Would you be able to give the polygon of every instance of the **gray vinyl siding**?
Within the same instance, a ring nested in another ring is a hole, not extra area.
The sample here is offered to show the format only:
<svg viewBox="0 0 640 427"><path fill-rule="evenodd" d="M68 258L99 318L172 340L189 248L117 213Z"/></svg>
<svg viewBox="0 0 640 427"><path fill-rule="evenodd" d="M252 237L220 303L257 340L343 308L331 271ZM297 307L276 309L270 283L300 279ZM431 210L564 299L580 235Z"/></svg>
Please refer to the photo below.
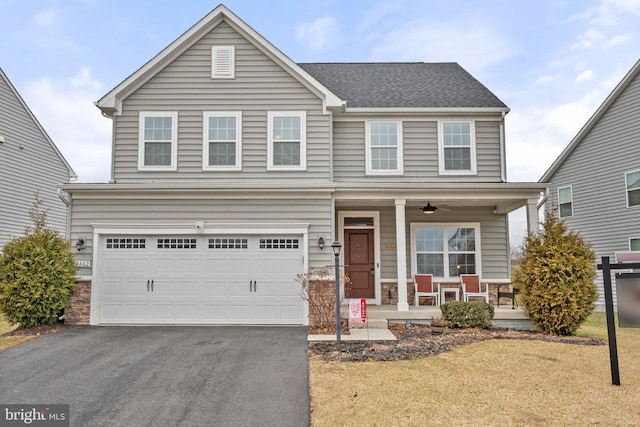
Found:
<svg viewBox="0 0 640 427"><path fill-rule="evenodd" d="M548 201L546 205L547 211L558 207L557 188L572 185L573 205L573 217L563 218L570 229L578 232L592 244L599 263L602 256L609 256L613 262L615 252L629 251L629 238L640 238L640 206L627 208L625 173L640 169L640 88L640 78L636 77L577 146L552 177ZM604 305L601 273L596 280L600 296L597 305L602 309Z"/></svg>
<svg viewBox="0 0 640 427"><path fill-rule="evenodd" d="M403 135L403 157L404 172L403 176L394 176L366 175L365 154L365 121L338 121L333 124L334 148L334 181L355 181L378 180L394 182L436 181L441 182L500 182L501 178L500 134L499 121L475 121L476 143L477 175L439 175L438 152L438 122L434 120L417 121L412 119L402 121Z"/></svg>
<svg viewBox="0 0 640 427"><path fill-rule="evenodd" d="M149 181L164 182L192 181L209 182L236 180L306 180L329 181L329 167L331 116L323 113L322 102L318 97L228 25L221 23L123 101L123 115L115 117L115 180L120 183ZM307 171L267 171L267 111L307 111ZM138 170L138 132L140 111L178 111L178 148L177 171L158 172ZM242 111L242 172L202 171L203 142L203 111ZM235 79L211 79L211 45L235 45Z"/></svg>
<svg viewBox="0 0 640 427"><path fill-rule="evenodd" d="M0 145L0 250L13 238L24 235L25 229L32 225L29 212L34 204L36 191L44 202L43 208L48 210L47 224L64 236L66 231L66 207L57 195L57 185L69 182L69 171L24 106L16 96L7 82L0 73L0 135L4 136L5 142Z"/></svg>
<svg viewBox="0 0 640 427"><path fill-rule="evenodd" d="M295 223L309 223L309 267L324 267L332 262L332 254L330 249L320 250L317 244L318 237L323 237L327 243L331 241L331 206L329 197L314 199L285 198L281 199L228 199L220 198L198 199L142 199L138 200L124 199L108 199L74 198L72 204L72 241L82 238L87 239L87 248L76 255L80 260L92 260L93 250L93 224L98 223L122 224L128 228L157 224L160 229L172 224L194 224L195 235L195 221L205 221L208 226L219 224L269 224L275 228L280 224ZM91 274L91 269L82 269L79 274L86 275Z"/></svg>
<svg viewBox="0 0 640 427"><path fill-rule="evenodd" d="M490 279L509 279L509 269L508 224L506 215L493 215L491 208L453 208L445 213L434 215L436 217L427 219L418 206L405 206L406 232L407 274L411 275L411 223L468 223L472 222L480 224L482 269L483 278ZM386 245L394 245L396 241L395 207L370 207L356 208L347 207L338 209L352 211L359 210L376 211L380 212L381 279L391 280L397 278L397 260L396 249Z"/></svg>

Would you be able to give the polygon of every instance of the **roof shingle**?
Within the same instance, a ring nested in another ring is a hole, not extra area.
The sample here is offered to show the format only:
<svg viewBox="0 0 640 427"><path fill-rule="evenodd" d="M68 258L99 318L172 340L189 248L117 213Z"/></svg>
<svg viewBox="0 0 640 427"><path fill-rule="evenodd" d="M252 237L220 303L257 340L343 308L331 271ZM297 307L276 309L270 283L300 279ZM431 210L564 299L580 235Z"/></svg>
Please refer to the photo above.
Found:
<svg viewBox="0 0 640 427"><path fill-rule="evenodd" d="M347 107L354 108L422 108L483 107L507 108L505 104L457 63L418 63L303 63L297 64L342 99L347 101Z"/></svg>

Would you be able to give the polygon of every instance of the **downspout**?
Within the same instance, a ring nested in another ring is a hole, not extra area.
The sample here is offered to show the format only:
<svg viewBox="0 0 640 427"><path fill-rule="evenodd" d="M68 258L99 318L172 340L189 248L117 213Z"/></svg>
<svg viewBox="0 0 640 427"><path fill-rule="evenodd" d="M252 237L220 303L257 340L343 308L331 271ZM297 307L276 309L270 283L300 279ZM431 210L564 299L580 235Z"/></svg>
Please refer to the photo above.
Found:
<svg viewBox="0 0 640 427"><path fill-rule="evenodd" d="M110 183L115 183L115 151L116 131L115 120L113 116L109 116L104 114L104 111L103 114L104 116L110 118L112 121L112 141L111 164Z"/></svg>
<svg viewBox="0 0 640 427"><path fill-rule="evenodd" d="M58 188L58 195L62 202L65 204L67 212L66 219L65 232L67 240L70 240L71 230L71 199L69 193L65 192L60 188Z"/></svg>
<svg viewBox="0 0 640 427"><path fill-rule="evenodd" d="M500 122L500 128L499 133L500 141L501 171L501 182L507 182L506 171L506 158L505 135L505 120L506 112L502 110L502 114Z"/></svg>
<svg viewBox="0 0 640 427"><path fill-rule="evenodd" d="M546 188L542 194L542 198L541 199L538 203L537 205L537 209L540 210L544 205L547 201L549 196L549 188Z"/></svg>

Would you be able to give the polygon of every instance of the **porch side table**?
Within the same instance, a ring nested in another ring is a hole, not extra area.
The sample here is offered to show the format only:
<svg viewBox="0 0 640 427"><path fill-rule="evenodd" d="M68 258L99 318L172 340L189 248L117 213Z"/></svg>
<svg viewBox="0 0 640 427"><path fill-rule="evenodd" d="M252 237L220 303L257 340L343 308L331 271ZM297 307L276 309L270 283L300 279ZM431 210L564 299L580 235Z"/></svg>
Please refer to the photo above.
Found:
<svg viewBox="0 0 640 427"><path fill-rule="evenodd" d="M459 301L460 299L460 288L458 287L451 287L443 286L443 284L441 284L441 304L445 302L446 302L446 293L454 293L455 295L455 301Z"/></svg>

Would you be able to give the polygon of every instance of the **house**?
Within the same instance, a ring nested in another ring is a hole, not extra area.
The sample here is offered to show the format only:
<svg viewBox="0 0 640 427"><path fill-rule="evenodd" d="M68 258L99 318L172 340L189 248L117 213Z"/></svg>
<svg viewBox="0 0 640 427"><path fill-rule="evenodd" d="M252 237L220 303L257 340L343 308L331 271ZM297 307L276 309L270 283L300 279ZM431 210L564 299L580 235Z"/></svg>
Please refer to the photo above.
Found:
<svg viewBox="0 0 640 427"><path fill-rule="evenodd" d="M547 214L558 215L571 230L578 232L593 246L598 262L606 255L615 263L615 252L640 251L640 61L638 61L626 75L540 179L540 183L547 183L545 210ZM596 282L599 290L599 298L596 304L597 309L604 310L604 297L601 271L598 271Z"/></svg>
<svg viewBox="0 0 640 427"><path fill-rule="evenodd" d="M24 235L26 227L34 226L30 216L30 210L34 204L36 196L44 202L42 207L48 210L47 225L65 235L67 228L67 208L64 202L60 199L57 186L71 181L76 178L76 174L43 128L2 69L0 69L0 166L0 250L13 238Z"/></svg>
<svg viewBox="0 0 640 427"><path fill-rule="evenodd" d="M509 110L499 99L457 64L392 63L296 64L222 4L95 103L113 122L113 177L109 184L74 184L62 186L71 197L71 235L88 243L77 255L83 264L80 288L90 318L77 320L94 324L131 323L196 324L307 324L309 311L300 297L295 275L333 264L332 241L342 241L341 261L352 281L351 298L366 298L370 304L394 303L398 310L409 310L414 272L433 272L439 281L459 282L459 274L474 271L493 284L510 282L507 213L526 205L531 229L537 227L537 202L544 184L506 182L504 120Z"/></svg>

